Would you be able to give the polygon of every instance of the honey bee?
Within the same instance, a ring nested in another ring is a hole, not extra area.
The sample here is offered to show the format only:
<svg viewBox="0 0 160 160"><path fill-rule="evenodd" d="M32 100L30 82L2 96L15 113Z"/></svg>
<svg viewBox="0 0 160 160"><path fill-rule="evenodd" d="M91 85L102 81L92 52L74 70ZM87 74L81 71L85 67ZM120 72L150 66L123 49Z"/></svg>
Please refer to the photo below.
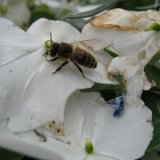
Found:
<svg viewBox="0 0 160 160"><path fill-rule="evenodd" d="M46 41L46 47L47 49L45 54L44 55L50 58L46 58L50 61L55 61L59 59L64 59L65 61L52 73L54 74L60 70L67 64L71 61L77 68L84 78L85 76L83 72L83 71L79 65L80 65L87 68L94 69L97 67L97 62L95 58L87 51L81 47L80 47L77 45L71 43L67 43L63 42L59 43L52 41L52 35L50 32L50 40Z"/></svg>

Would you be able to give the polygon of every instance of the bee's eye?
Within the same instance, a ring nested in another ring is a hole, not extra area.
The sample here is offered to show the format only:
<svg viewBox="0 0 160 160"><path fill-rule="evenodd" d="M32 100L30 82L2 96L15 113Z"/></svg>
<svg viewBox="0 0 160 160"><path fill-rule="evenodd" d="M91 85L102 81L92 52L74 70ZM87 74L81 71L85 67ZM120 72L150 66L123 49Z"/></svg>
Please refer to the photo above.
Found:
<svg viewBox="0 0 160 160"><path fill-rule="evenodd" d="M53 57L54 57L58 54L57 53L59 47L59 44L57 43L53 43L52 46L50 55Z"/></svg>

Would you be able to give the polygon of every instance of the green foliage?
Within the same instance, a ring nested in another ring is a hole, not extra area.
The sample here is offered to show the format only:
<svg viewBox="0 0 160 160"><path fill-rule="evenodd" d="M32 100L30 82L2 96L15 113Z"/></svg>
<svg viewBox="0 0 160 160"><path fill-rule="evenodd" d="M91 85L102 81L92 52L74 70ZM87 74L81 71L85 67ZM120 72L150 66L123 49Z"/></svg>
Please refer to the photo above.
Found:
<svg viewBox="0 0 160 160"><path fill-rule="evenodd" d="M75 14L70 14L66 16L66 18L71 19L73 19L84 18L93 16L107 9L109 9L113 7L113 5L114 5L119 2L123 0L106 0L106 2L99 7L96 8L92 10L81 13Z"/></svg>
<svg viewBox="0 0 160 160"><path fill-rule="evenodd" d="M160 75L160 70L159 63L154 61L155 63L148 64L145 69L146 73L147 76L150 81L154 81L154 82L156 85L149 91L143 93L142 98L147 106L152 110L153 118L152 123L153 121L154 129L154 134L153 139L147 151L148 152L155 151L160 149L160 115ZM153 153L149 153L146 155L148 158L155 155Z"/></svg>
<svg viewBox="0 0 160 160"><path fill-rule="evenodd" d="M148 152L160 149L160 137L159 139L160 135L160 95L159 95L155 93L153 93L149 91L145 92L144 92L142 96L143 101L144 101L146 106L147 106L151 109L153 117L152 121L154 126L154 134L153 139L147 151Z"/></svg>
<svg viewBox="0 0 160 160"><path fill-rule="evenodd" d="M55 18L54 14L48 6L44 4L41 4L37 6L33 6L31 7L32 11L31 13L30 22L29 23L31 24L35 21L40 18L55 19Z"/></svg>
<svg viewBox="0 0 160 160"><path fill-rule="evenodd" d="M80 90L83 92L100 92L102 96L105 100L109 100L122 95L124 86L122 85L116 84L118 85L114 85L100 84L96 84L91 88Z"/></svg>
<svg viewBox="0 0 160 160"><path fill-rule="evenodd" d="M159 69L156 65L150 64L149 64L145 67L145 71L147 76L150 81L155 81L153 82L157 84L155 85L160 85L160 67Z"/></svg>
<svg viewBox="0 0 160 160"><path fill-rule="evenodd" d="M160 158L157 152L148 152L150 153L146 153L146 154L143 158L142 160L160 160Z"/></svg>
<svg viewBox="0 0 160 160"><path fill-rule="evenodd" d="M0 160L23 160L23 158L24 156L11 152L3 149L0 149Z"/></svg>

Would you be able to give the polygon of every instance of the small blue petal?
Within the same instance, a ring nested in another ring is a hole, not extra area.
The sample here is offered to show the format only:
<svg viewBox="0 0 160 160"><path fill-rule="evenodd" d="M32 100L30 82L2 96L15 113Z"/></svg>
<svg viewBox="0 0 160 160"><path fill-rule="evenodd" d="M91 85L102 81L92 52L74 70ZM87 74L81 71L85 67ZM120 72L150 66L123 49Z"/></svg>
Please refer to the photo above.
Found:
<svg viewBox="0 0 160 160"><path fill-rule="evenodd" d="M116 117L120 117L122 115L124 108L123 96L119 96L121 97L115 97L117 98L108 101L108 104L110 104L114 107L114 111L113 116Z"/></svg>

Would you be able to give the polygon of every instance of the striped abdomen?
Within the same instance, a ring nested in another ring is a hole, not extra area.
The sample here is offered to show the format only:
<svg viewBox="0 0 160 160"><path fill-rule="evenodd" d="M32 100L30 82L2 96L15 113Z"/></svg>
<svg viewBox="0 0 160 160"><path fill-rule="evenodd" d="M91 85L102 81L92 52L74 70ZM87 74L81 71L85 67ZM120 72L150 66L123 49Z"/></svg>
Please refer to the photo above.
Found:
<svg viewBox="0 0 160 160"><path fill-rule="evenodd" d="M77 46L74 50L74 52L73 52L71 57L73 57L71 58L79 64L85 67L89 68L93 68L93 69L97 67L97 62L95 58L89 53L83 49L82 49L78 47Z"/></svg>

